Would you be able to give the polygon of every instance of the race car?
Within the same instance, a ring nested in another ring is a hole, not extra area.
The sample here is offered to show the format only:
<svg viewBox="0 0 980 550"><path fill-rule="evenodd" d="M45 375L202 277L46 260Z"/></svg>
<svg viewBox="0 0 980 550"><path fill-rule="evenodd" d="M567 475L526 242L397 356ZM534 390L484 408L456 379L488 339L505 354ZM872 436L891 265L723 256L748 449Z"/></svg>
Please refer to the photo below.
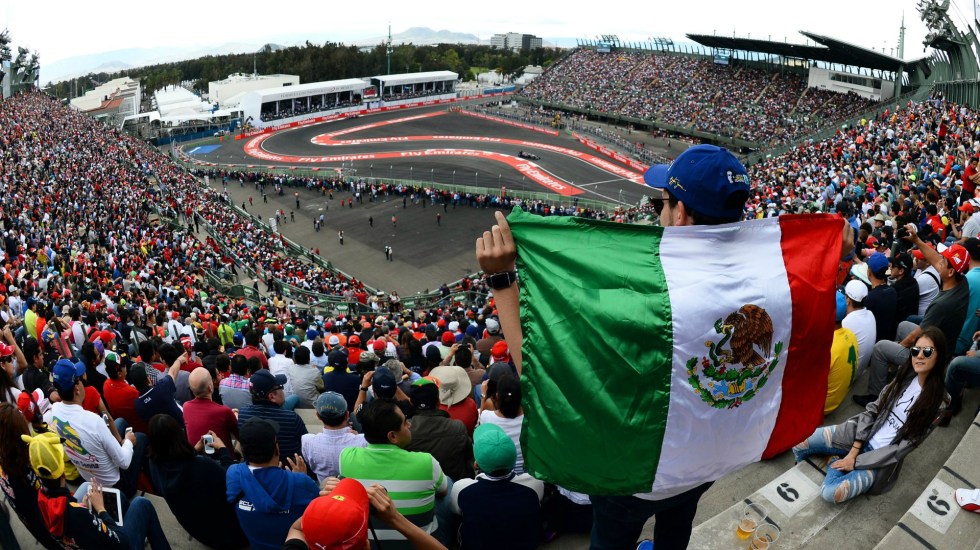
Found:
<svg viewBox="0 0 980 550"><path fill-rule="evenodd" d="M540 158L539 156L532 153L524 152L523 150L519 152L519 157L524 159L533 160L539 160Z"/></svg>

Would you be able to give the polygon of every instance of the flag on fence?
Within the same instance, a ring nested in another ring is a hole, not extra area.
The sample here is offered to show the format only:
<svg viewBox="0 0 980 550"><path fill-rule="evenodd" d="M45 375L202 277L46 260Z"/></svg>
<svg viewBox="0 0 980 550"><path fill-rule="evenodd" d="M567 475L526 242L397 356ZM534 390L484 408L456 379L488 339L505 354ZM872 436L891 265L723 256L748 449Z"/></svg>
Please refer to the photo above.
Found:
<svg viewBox="0 0 980 550"><path fill-rule="evenodd" d="M521 440L527 470L541 479L589 494L628 494L653 491L670 496L787 449L810 435L822 420L835 315L834 283L841 246L841 218L829 215L791 215L718 226L661 227L603 222L573 217L538 217L517 209L508 217L518 250L521 321L524 335L523 362L525 417Z"/></svg>

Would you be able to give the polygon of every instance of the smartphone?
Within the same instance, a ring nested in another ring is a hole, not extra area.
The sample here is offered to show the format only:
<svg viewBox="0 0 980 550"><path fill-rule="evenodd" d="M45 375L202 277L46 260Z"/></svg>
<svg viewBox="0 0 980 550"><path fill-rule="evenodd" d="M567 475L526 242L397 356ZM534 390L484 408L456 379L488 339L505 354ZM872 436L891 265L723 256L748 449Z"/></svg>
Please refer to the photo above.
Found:
<svg viewBox="0 0 980 550"><path fill-rule="evenodd" d="M110 420L108 414L104 413L102 414L102 418L105 423L108 428L110 424Z"/></svg>
<svg viewBox="0 0 980 550"><path fill-rule="evenodd" d="M113 520L119 527L123 527L124 521L122 510L123 510L121 497L121 493L118 489L112 488L102 488L104 505L107 512ZM92 505L90 501L88 510L92 511Z"/></svg>
<svg viewBox="0 0 980 550"><path fill-rule="evenodd" d="M134 431L132 427L127 427L125 432L126 434L127 435L132 434Z"/></svg>
<svg viewBox="0 0 980 550"><path fill-rule="evenodd" d="M204 442L204 449L205 453L209 455L215 453L214 447L212 446L213 442L213 438L210 434L206 434L201 437Z"/></svg>

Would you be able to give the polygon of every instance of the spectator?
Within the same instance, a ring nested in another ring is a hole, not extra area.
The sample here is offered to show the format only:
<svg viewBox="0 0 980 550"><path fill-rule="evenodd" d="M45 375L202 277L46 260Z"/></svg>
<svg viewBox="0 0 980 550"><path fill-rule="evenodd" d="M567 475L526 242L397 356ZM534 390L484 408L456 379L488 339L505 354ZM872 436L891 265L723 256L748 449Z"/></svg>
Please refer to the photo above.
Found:
<svg viewBox="0 0 980 550"><path fill-rule="evenodd" d="M0 487L8 503L31 534L45 548L54 550L61 548L48 530L38 506L38 486L41 482L32 468L27 445L21 440L21 436L30 436L30 429L24 415L11 403L0 403ZM0 541L4 546L16 544L16 540L11 544L9 540L0 536ZM14 538L11 530L7 536Z"/></svg>
<svg viewBox="0 0 980 550"><path fill-rule="evenodd" d="M449 486L438 462L429 453L418 453L405 450L411 442L411 423L396 404L386 399L376 399L366 405L359 415L368 445L362 448L352 447L343 450L340 457L340 474L344 477L357 479L364 484L369 480L384 485L386 481L392 481L392 489L389 493L398 511L429 535L439 526L435 515L436 497L442 498L448 493ZM394 528L372 518L372 526L376 526L380 540L400 541L405 539Z"/></svg>
<svg viewBox="0 0 980 550"><path fill-rule="evenodd" d="M128 383L126 379L128 372L125 364L121 364L115 352L107 352L105 363L106 369L109 376L104 385L103 392L105 402L116 418L121 418L136 432L147 433L147 424L136 412L135 403L141 393L136 388Z"/></svg>
<svg viewBox="0 0 980 550"><path fill-rule="evenodd" d="M222 403L234 410L240 410L252 404L249 381L247 375L248 371L247 360L244 356L237 355L231 358L231 374L226 378L219 382L219 393L222 399Z"/></svg>
<svg viewBox="0 0 980 550"><path fill-rule="evenodd" d="M301 437L301 449L309 467L321 484L326 478L339 476L339 458L343 449L350 447L363 447L367 445L363 435L353 433L349 427L349 419L350 415L346 401L339 393L328 391L319 396L316 403L316 416L325 426L320 434L306 434Z"/></svg>
<svg viewBox="0 0 980 550"><path fill-rule="evenodd" d="M279 550L292 524L301 517L307 506L318 495L319 489L306 473L306 468L301 456L284 457L283 462L289 466L288 471L280 466L279 424L256 416L245 421L240 428L240 442L245 463L234 464L228 468L226 478L226 498L235 508L242 529L254 550Z"/></svg>
<svg viewBox="0 0 980 550"><path fill-rule="evenodd" d="M238 424L236 416L230 408L216 403L212 400L213 390L213 381L210 374L206 368L200 367L190 373L189 384L195 398L183 404L183 414L187 440L191 445L195 445L204 434L213 432L224 442L232 442L232 436L238 437Z"/></svg>
<svg viewBox="0 0 980 550"><path fill-rule="evenodd" d="M285 466L287 458L295 461L301 451L301 438L307 431L305 424L295 412L282 408L285 398L283 387L286 378L281 375L274 376L266 369L262 369L252 375L250 381L253 404L239 410L238 417L239 433L247 421L254 417L262 418L276 423L277 427L277 446Z"/></svg>
<svg viewBox="0 0 980 550"><path fill-rule="evenodd" d="M497 424L513 440L517 455L514 471L519 474L524 473L524 463L522 450L520 444L520 439L524 415L521 405L522 395L520 383L518 379L509 373L505 373L497 380L493 393L487 397L494 402L494 410L483 410L480 414L480 424Z"/></svg>
<svg viewBox="0 0 980 550"><path fill-rule="evenodd" d="M857 279L853 279L845 285L844 292L847 302L847 313L842 322L842 326L852 331L857 339L859 352L858 369L855 379L862 376L871 360L872 351L876 341L877 324L874 315L863 306L868 293L868 288L866 284Z"/></svg>
<svg viewBox="0 0 980 550"><path fill-rule="evenodd" d="M359 389L361 385L361 375L348 371L349 359L346 350L336 350L328 354L328 367L325 367L321 378L324 391L333 391L343 396L351 412L358 397ZM364 388L365 393L368 388ZM370 355L374 355L372 351Z"/></svg>
<svg viewBox="0 0 980 550"><path fill-rule="evenodd" d="M180 525L195 539L211 548L219 550L229 550L241 548L249 543L239 525L235 510L226 498L226 469L235 462L224 441L215 432L209 432L213 439L212 446L218 461L201 455L204 450L204 442L200 436L192 444L188 443L181 426L169 415L159 414L151 419L148 435L149 445L149 471L152 482L166 502Z"/></svg>
<svg viewBox="0 0 980 550"><path fill-rule="evenodd" d="M439 463L446 475L453 481L474 477L472 449L472 443L464 425L460 421L450 418L449 413L439 408L439 388L435 378L418 379L413 385L410 392L410 399L415 411L411 418L412 426L412 439L410 444L405 448L409 451L424 452L431 454Z"/></svg>
<svg viewBox="0 0 980 550"><path fill-rule="evenodd" d="M128 375L130 381L140 393L134 405L137 414L146 422L156 414L162 413L171 415L182 425L184 424L183 413L176 401L176 381L182 366L189 359L186 351L174 360L166 375L154 384L153 379L142 366L135 366Z"/></svg>
<svg viewBox="0 0 980 550"><path fill-rule="evenodd" d="M889 265L888 258L880 252L876 252L867 259L868 273L871 288L864 300L865 307L874 315L876 325L875 336L875 342L885 339L890 340L894 339L898 321L897 316L898 296L896 290L887 284L887 272Z"/></svg>
<svg viewBox="0 0 980 550"><path fill-rule="evenodd" d="M852 331L842 326L842 322L847 312L847 298L838 290L836 296L836 326L831 351L831 362L828 380L827 396L824 409L824 415L828 415L839 407L845 398L852 384L856 378L858 369L858 351L859 347L857 338Z"/></svg>
<svg viewBox="0 0 980 550"><path fill-rule="evenodd" d="M820 494L825 501L839 504L865 493L881 494L890 490L895 484L905 457L925 440L938 423L949 401L943 383L948 352L944 334L938 327L932 326L919 331L910 355L896 377L863 412L839 425L819 428L806 440L793 448L797 463L810 455L839 456L846 452L845 456L831 463Z"/></svg>
<svg viewBox="0 0 980 550"><path fill-rule="evenodd" d="M908 320L910 316L918 314L919 293L918 284L912 275L913 265L913 258L908 253L900 253L890 258L891 268L891 276L895 281L891 284L896 291L898 299L896 322Z"/></svg>
<svg viewBox="0 0 980 550"><path fill-rule="evenodd" d="M298 401L295 407L306 408L313 408L317 399L324 388L320 370L310 364L310 349L300 346L294 353L293 364L288 367L287 378Z"/></svg>
<svg viewBox="0 0 980 550"><path fill-rule="evenodd" d="M955 344L953 351L953 356L960 356L966 353L973 341L973 334L980 329L980 317L977 317L976 312L980 311L980 239L971 238L966 240L963 246L967 253L968 264L966 270L965 279L969 288L969 299L966 309L966 317Z"/></svg>
<svg viewBox="0 0 980 550"><path fill-rule="evenodd" d="M512 440L498 425L483 424L474 431L473 453L481 473L474 479L458 480L453 486L450 499L452 512L463 517L460 532L461 548L474 550L495 548L530 549L538 548L543 539L541 504L544 493L544 483L525 473L518 474L514 469L519 453Z"/></svg>
<svg viewBox="0 0 980 550"><path fill-rule="evenodd" d="M469 376L463 368L458 366L441 366L434 368L429 375L440 380L440 395L441 409L448 412L450 417L461 421L467 429L467 433L471 435L477 424L478 413L476 404L472 397L472 387Z"/></svg>

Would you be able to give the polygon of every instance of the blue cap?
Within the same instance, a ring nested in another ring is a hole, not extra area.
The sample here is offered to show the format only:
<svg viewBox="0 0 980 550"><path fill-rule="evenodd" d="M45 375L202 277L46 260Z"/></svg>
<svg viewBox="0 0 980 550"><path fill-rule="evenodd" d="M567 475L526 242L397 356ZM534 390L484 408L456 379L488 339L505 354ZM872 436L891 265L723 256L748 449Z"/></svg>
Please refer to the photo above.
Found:
<svg viewBox="0 0 980 550"><path fill-rule="evenodd" d="M380 366L376 368L375 373L372 379L372 387L376 396L383 398L390 398L394 396L396 389L396 381L390 370L386 367Z"/></svg>
<svg viewBox="0 0 980 550"><path fill-rule="evenodd" d="M58 389L59 393L63 393L67 397L70 395L74 386L77 382L86 372L86 367L82 362L74 363L66 359L59 359L52 368L53 382Z"/></svg>
<svg viewBox="0 0 980 550"><path fill-rule="evenodd" d="M239 332L235 332L233 336L233 341L237 344L242 343L244 339L243 333Z"/></svg>
<svg viewBox="0 0 980 550"><path fill-rule="evenodd" d="M870 272L879 275L889 267L889 260L883 253L877 252L868 257L867 264Z"/></svg>
<svg viewBox="0 0 980 550"><path fill-rule="evenodd" d="M324 419L335 419L342 416L349 411L346 400L341 394L331 391L327 391L320 395L316 402L316 410L318 415Z"/></svg>
<svg viewBox="0 0 980 550"><path fill-rule="evenodd" d="M306 339L309 340L315 340L319 334L317 330L311 328L311 329L307 330L306 335Z"/></svg>
<svg viewBox="0 0 980 550"><path fill-rule="evenodd" d="M741 217L750 189L747 171L740 161L728 150L712 145L703 144L691 147L679 155L671 165L652 165L643 176L648 186L665 190L685 204L688 208L711 217L736 221Z"/></svg>
<svg viewBox="0 0 980 550"><path fill-rule="evenodd" d="M283 387L287 381L287 376L280 374L274 375L267 369L263 368L254 373L250 378L250 388L252 395L261 398L265 398L270 393Z"/></svg>
<svg viewBox="0 0 980 550"><path fill-rule="evenodd" d="M846 314L846 307L847 303L844 295L839 289L836 293L836 322L841 323Z"/></svg>

